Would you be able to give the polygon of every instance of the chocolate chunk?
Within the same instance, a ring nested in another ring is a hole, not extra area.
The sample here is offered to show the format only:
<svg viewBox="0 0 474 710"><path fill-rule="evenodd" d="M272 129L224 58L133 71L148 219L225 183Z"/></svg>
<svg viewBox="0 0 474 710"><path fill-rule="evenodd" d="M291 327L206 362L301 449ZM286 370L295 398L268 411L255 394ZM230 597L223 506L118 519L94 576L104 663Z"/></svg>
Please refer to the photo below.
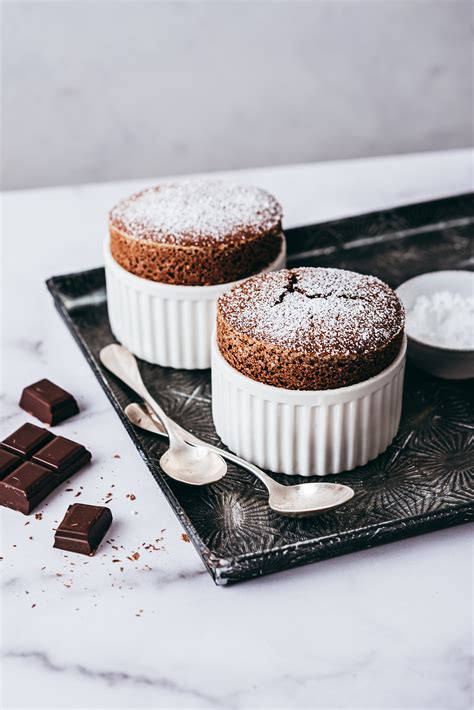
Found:
<svg viewBox="0 0 474 710"><path fill-rule="evenodd" d="M22 463L22 459L15 455L5 450L0 449L0 480L4 478L9 473L16 468Z"/></svg>
<svg viewBox="0 0 474 710"><path fill-rule="evenodd" d="M112 514L109 508L105 507L82 504L71 504L55 533L54 547L65 550L92 556L95 552L112 522Z"/></svg>
<svg viewBox="0 0 474 710"><path fill-rule="evenodd" d="M47 379L43 379L29 386L24 389L20 401L20 406L25 410L45 423L52 425L56 424L79 412L77 403L73 396Z"/></svg>
<svg viewBox="0 0 474 710"><path fill-rule="evenodd" d="M81 445L62 437L58 437L46 430L31 424L25 424L0 443L0 504L28 515L50 492L85 464L91 460L91 453Z"/></svg>
<svg viewBox="0 0 474 710"><path fill-rule="evenodd" d="M1 442L1 447L25 458L28 458L48 442L55 438L52 433L45 429L29 423L26 423Z"/></svg>

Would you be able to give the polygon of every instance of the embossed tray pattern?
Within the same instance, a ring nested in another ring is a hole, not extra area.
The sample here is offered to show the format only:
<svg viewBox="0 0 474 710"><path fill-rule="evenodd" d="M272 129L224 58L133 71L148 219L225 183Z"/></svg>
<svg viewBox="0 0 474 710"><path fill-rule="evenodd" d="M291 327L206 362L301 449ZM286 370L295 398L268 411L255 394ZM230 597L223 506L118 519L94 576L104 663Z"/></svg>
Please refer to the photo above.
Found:
<svg viewBox="0 0 474 710"><path fill-rule="evenodd" d="M364 467L324 479L346 482L356 490L353 500L341 508L310 519L299 520L284 518L269 509L263 485L249 474L231 464L226 478L210 487L196 488L174 482L161 472L158 461L165 444L156 436L133 428L121 412L136 397L101 367L97 358L101 348L113 340L108 321L103 268L53 278L46 282L56 305L146 463L190 537L217 585L246 579L473 520L474 472L472 448L474 427L473 382L450 382L436 379L407 364L402 419L397 438L385 453ZM345 268L376 275L395 287L408 278L424 272L442 269L473 268L474 194L468 194L287 231L290 266L313 265ZM177 371L140 363L145 382L173 418L199 436L213 443L219 443L211 419L210 371ZM275 476L284 483L286 476Z"/></svg>

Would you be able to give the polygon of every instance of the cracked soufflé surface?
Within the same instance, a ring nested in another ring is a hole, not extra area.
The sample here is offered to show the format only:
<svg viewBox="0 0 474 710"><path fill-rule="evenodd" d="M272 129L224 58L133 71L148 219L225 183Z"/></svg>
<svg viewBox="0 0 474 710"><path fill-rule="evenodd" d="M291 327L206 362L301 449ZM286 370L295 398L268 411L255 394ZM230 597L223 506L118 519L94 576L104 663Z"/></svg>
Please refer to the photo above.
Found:
<svg viewBox="0 0 474 710"><path fill-rule="evenodd" d="M282 248L282 210L275 198L261 189L220 180L198 179L188 179L177 182L167 182L135 194L119 202L111 211L109 217L110 245L112 256L126 270L140 277L159 282L183 285L209 285L232 282L262 271L276 259Z"/></svg>
<svg viewBox="0 0 474 710"><path fill-rule="evenodd" d="M217 340L220 351L229 364L244 375L261 382L286 389L307 390L333 389L358 383L376 375L390 365L400 351L404 327L404 309L395 292L378 278L344 270L303 267L256 276L238 285L218 299Z"/></svg>

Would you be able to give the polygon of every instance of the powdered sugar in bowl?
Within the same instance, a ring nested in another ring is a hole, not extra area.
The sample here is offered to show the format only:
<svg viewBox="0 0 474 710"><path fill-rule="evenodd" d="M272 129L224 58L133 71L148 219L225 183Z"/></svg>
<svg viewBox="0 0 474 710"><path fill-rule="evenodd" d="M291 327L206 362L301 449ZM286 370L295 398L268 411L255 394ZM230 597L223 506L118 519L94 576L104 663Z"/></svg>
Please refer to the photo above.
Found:
<svg viewBox="0 0 474 710"><path fill-rule="evenodd" d="M436 376L448 379L466 379L474 377L474 273L462 270L426 273L408 280L397 289L397 293L404 305L406 313L406 332L408 339L408 355L419 368L427 371Z"/></svg>

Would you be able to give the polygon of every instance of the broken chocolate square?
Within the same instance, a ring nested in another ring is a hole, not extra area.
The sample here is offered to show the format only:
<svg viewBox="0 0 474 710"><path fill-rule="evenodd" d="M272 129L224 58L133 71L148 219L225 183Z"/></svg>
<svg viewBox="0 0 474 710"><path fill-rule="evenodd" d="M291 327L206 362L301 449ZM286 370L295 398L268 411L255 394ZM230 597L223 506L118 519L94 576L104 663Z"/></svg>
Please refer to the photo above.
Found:
<svg viewBox="0 0 474 710"><path fill-rule="evenodd" d="M6 449L11 452L25 458L29 458L39 449L55 437L50 431L32 424L26 423L5 439L1 443L2 448Z"/></svg>
<svg viewBox="0 0 474 710"><path fill-rule="evenodd" d="M52 425L56 424L79 412L79 409L76 401L72 395L47 379L43 379L23 389L20 401L20 407L45 423Z"/></svg>
<svg viewBox="0 0 474 710"><path fill-rule="evenodd" d="M96 506L84 504L71 504L55 533L54 547L69 551L92 556L95 552L106 533L112 522L112 514L109 508L102 506Z"/></svg>
<svg viewBox="0 0 474 710"><path fill-rule="evenodd" d="M51 470L27 460L0 482L0 503L5 506L12 508L27 515L47 494L55 488L57 484L55 475Z"/></svg>
<svg viewBox="0 0 474 710"><path fill-rule="evenodd" d="M0 480L10 473L13 469L17 468L22 462L22 459L8 451L0 449Z"/></svg>
<svg viewBox="0 0 474 710"><path fill-rule="evenodd" d="M61 471L67 468L72 473L80 467L90 459L90 454L82 445L60 436L56 437L33 455L32 460L36 463L43 465L56 471Z"/></svg>

